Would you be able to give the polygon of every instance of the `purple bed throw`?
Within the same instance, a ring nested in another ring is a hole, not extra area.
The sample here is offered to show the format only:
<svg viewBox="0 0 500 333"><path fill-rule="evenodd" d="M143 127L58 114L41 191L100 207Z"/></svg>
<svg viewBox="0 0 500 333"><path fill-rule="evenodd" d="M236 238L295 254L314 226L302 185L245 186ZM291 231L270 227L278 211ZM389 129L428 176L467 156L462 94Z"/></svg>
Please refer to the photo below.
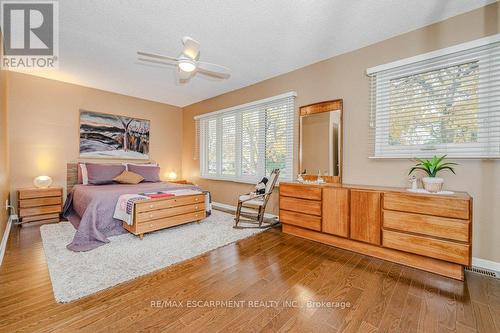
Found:
<svg viewBox="0 0 500 333"><path fill-rule="evenodd" d="M108 185L75 185L71 193L69 193L63 211L63 216L68 219L75 228L76 232L72 242L66 246L70 250L78 252L83 251L88 251L110 242L108 237L122 234L127 232L122 226L122 221L113 218L115 206L120 195L125 194L135 194L147 192L164 191L168 191L176 189L193 189L202 191L197 187L192 185L184 185L172 183L161 182L157 183L142 183L135 185L112 184Z"/></svg>

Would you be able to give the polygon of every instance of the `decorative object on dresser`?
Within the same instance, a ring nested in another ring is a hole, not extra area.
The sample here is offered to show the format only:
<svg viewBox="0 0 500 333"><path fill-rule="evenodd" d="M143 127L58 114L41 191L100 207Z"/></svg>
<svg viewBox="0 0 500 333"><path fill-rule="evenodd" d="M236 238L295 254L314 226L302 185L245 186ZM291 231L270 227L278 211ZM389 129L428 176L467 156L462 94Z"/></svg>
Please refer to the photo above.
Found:
<svg viewBox="0 0 500 333"><path fill-rule="evenodd" d="M37 176L33 181L33 185L37 188L47 188L51 186L52 184L52 178L49 176Z"/></svg>
<svg viewBox="0 0 500 333"><path fill-rule="evenodd" d="M342 171L343 109L343 102L341 98L336 100L326 101L303 106L299 108L299 155L301 175L298 180L302 179L307 182L313 181L322 180L328 183L341 183Z"/></svg>
<svg viewBox="0 0 500 333"><path fill-rule="evenodd" d="M457 192L450 195L441 195L408 193L405 189L335 184L303 184L295 182L281 182L280 187L280 221L283 225L283 232L364 254L431 272L461 280L464 278L463 267L471 265L472 235L472 199L467 193Z"/></svg>
<svg viewBox="0 0 500 333"><path fill-rule="evenodd" d="M21 218L21 223L36 222L60 222L60 214L62 211L62 199L63 189L59 187L53 187L51 188L26 188L18 189L17 193L19 218Z"/></svg>
<svg viewBox="0 0 500 333"><path fill-rule="evenodd" d="M123 221L123 227L128 231L143 238L145 233L204 219L206 217L205 206L205 194L199 193L200 194L176 196L153 198L137 201L134 204L134 212L133 223L130 225Z"/></svg>
<svg viewBox="0 0 500 333"><path fill-rule="evenodd" d="M444 179L437 177L438 172L448 170L455 174L453 167L457 165L457 163L449 162L445 162L446 155L439 157L435 156L429 160L417 159L418 163L410 170L409 175L416 170L420 170L425 172L428 176L422 178L423 185L425 190L431 193L436 193L441 192L444 183Z"/></svg>

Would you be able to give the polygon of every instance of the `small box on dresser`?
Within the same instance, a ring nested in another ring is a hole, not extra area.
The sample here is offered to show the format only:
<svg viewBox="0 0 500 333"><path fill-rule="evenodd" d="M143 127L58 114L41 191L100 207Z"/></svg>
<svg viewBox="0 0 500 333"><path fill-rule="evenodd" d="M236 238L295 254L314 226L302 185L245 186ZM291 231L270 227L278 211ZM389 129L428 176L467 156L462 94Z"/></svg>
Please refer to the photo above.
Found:
<svg viewBox="0 0 500 333"><path fill-rule="evenodd" d="M63 189L59 187L52 187L50 188L26 188L18 189L17 193L18 211L19 217L23 223L32 222L60 222L60 214L62 211L62 207L63 199L62 201Z"/></svg>

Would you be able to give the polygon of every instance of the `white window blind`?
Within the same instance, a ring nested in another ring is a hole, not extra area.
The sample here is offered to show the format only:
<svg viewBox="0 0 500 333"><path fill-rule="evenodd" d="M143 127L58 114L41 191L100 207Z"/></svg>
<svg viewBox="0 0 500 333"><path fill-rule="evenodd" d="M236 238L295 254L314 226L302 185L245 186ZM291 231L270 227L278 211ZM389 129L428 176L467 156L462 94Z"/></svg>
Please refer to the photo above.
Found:
<svg viewBox="0 0 500 333"><path fill-rule="evenodd" d="M294 155L293 150L293 144L295 128L295 96L293 92L250 103L202 115L195 117L199 138L199 155L201 176L205 178L240 181L245 182L256 182L276 168L281 169L280 180L291 180L293 176Z"/></svg>
<svg viewBox="0 0 500 333"><path fill-rule="evenodd" d="M497 35L377 67L367 71L370 76L370 108L371 146L374 158L423 157L446 154L450 157L471 158L500 158L500 39Z"/></svg>

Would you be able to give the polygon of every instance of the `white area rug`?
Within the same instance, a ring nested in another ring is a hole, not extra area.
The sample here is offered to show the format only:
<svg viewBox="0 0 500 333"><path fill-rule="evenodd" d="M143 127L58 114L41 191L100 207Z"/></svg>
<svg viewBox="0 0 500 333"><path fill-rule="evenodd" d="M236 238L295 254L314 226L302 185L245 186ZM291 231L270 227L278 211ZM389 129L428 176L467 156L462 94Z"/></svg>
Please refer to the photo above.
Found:
<svg viewBox="0 0 500 333"><path fill-rule="evenodd" d="M213 210L212 215L198 224L192 223L146 234L143 240L129 233L109 238L111 242L89 252L73 252L65 248L72 240L75 230L69 222L43 225L40 230L53 288L54 295L57 302L63 303L72 301L99 291L188 259L263 231L263 229L233 229L233 215L219 211Z"/></svg>

